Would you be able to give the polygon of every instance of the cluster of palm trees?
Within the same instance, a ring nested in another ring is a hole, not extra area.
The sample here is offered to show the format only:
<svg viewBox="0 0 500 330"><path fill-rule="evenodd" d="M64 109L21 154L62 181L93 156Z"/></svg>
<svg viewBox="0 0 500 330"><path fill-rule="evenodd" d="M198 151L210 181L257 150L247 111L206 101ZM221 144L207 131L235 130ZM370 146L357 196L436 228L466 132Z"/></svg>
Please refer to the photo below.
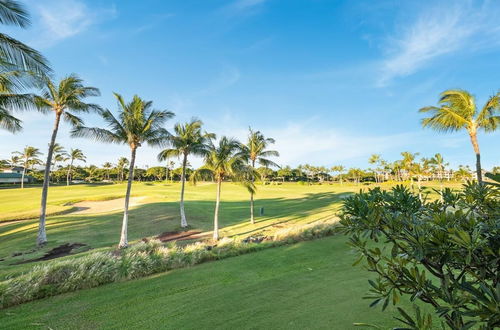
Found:
<svg viewBox="0 0 500 330"><path fill-rule="evenodd" d="M182 228L188 225L184 204L184 196L187 164L189 155L204 157L204 165L191 175L193 181L210 176L217 184L216 205L214 219L214 239L218 239L218 217L222 182L229 179L241 182L250 192L250 220L254 222L253 208L256 177L268 176L271 166L277 165L267 157L278 156L278 152L267 149L275 140L264 137L260 132L251 130L246 144L227 137L216 138L214 134L202 131L202 122L196 119L184 124L176 124L173 135L164 128L166 122L175 115L171 111L154 109L152 103L137 96L127 103L120 94L114 93L119 107L116 117L111 111L86 101L90 97L100 96L98 88L86 86L81 78L73 73L57 82L52 79L52 72L46 59L37 51L5 34L0 33L0 127L14 133L22 128L22 121L14 116L15 111L34 109L42 113L54 115L54 123L45 162L37 242L40 246L47 242L45 223L48 192L51 172L58 162L70 161L66 179L69 185L74 161L86 161L80 149L72 149L68 154L56 141L61 120L68 122L72 128L71 133L72 137L88 137L105 143L126 144L130 149L130 159L119 162L121 180L124 180L124 169L128 166L128 177L120 242L120 248L128 245L127 235L129 199L138 149L145 144L165 148L157 157L163 161L175 156L182 159L180 210ZM476 106L474 97L464 90L447 90L440 95L439 106L422 107L421 112L431 114L422 120L422 126L445 132L467 130L476 156L476 173L478 181L482 183L481 160L477 136L479 131L491 132L497 129L500 123L500 94L493 95L479 111ZM11 25L23 28L29 27L29 14L16 0L0 0L0 24ZM419 163L415 161L416 154L403 153L403 159L394 166L393 173L401 174L403 170L411 174L416 173L420 177L426 170L426 166L435 165L442 171L445 165L444 161L436 155L434 159ZM26 170L42 163L39 149L29 147L16 155ZM322 173L335 172L341 174L346 170L340 165L329 169L306 165L299 168L299 172L323 181L326 177ZM80 115L91 112L99 114L108 127L86 127ZM374 156L369 160L373 164L382 165L381 157ZM361 169L350 169L351 175L359 180ZM108 178L111 164L107 164ZM263 166L256 170L256 164ZM35 94L27 92L35 89Z"/></svg>
<svg viewBox="0 0 500 330"><path fill-rule="evenodd" d="M82 153L74 150L73 156L61 150L56 142L61 119L71 124L73 137L89 137L101 142L123 144L130 146L131 155L128 163L129 169L121 234L119 246L124 247L128 246L127 233L129 200L137 151L144 143L153 146L171 146L158 155L161 160L177 154L183 158L183 168L181 198L181 225L185 227L187 223L183 202L185 181L185 171L188 155L205 156L205 166L199 170L199 174L211 171L218 183L217 206L213 223L217 223L221 181L229 178L244 179L251 188L254 179L255 171L251 170L256 160L255 155L244 153L250 150L237 141L224 137L219 140L218 147L213 142L215 135L201 132L201 121L194 120L186 124L179 124L175 127L176 135L170 134L164 127L166 121L175 115L171 111L153 109L151 101L146 101L135 95L130 102L126 102L121 95L115 93L119 108L117 117L110 111L92 103L87 103L87 98L101 95L96 87L86 86L81 78L73 73L56 83L51 77L52 73L47 61L40 53L26 45L4 34L0 34L0 109L0 127L15 133L22 128L21 121L13 115L13 111L35 109L45 114L51 113L54 117L54 124L45 163L37 241L38 246L47 243L46 226L46 210L51 168L56 163L71 157L71 161L84 159ZM14 25L23 28L29 25L29 15L22 5L12 0L0 0L0 24ZM107 128L95 127L86 127L80 115L89 112L98 113L107 125ZM28 158L24 155L25 167L33 166L35 161L40 155L39 150L29 150ZM38 89L38 93L21 93L29 88ZM214 230L214 238L218 238L218 230ZM71 172L68 168L68 184ZM260 162L266 162L263 157Z"/></svg>
<svg viewBox="0 0 500 330"><path fill-rule="evenodd" d="M136 96L127 104L119 94L115 94L119 107L119 115L115 116L108 110L103 109L98 112L106 124L107 128L97 127L75 126L71 133L72 137L85 137L106 143L125 144L129 146L131 153L129 165L129 173L133 173L137 149L145 144L155 147L167 147L158 154L159 161L165 161L173 157L178 157L182 159L182 167L180 201L181 228L188 226L184 203L184 197L186 177L186 170L189 156L197 156L204 157L204 165L195 171L191 177L194 182L200 178L210 177L217 182L217 189L213 237L216 241L219 237L218 215L219 211L221 185L224 180L230 179L243 183L251 193L251 212L253 216L253 194L255 190L254 180L258 175L255 170L255 163L274 165L266 156L278 156L277 151L267 150L267 145L275 140L267 139L259 132L250 131L248 143L245 145L238 141L227 137L221 137L217 144L215 134L202 131L202 121L193 118L190 122L175 124L173 135L164 128L164 123L175 115L170 111L153 109L151 101L146 101ZM123 248L128 245L127 229L129 216L128 211L133 175L128 175L124 211L119 247Z"/></svg>

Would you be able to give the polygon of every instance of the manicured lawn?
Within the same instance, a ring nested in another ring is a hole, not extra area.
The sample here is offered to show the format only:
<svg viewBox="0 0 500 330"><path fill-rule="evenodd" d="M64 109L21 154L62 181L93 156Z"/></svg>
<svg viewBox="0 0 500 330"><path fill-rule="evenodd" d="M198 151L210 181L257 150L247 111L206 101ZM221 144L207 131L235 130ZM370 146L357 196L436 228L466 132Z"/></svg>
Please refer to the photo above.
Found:
<svg viewBox="0 0 500 330"><path fill-rule="evenodd" d="M264 207L264 216L258 216L256 225L249 225L249 211L248 192L238 184L226 183L223 185L220 221L223 236L239 234L244 235L265 231L272 231L278 226L283 226L294 223L306 223L321 219L334 217L340 203L341 198L346 192L359 190L357 186L321 185L312 186L292 184L259 186L256 204L257 215L260 207ZM11 265L21 261L39 257L49 250L64 243L84 243L93 249L110 247L118 243L122 217L121 210L107 213L78 215L70 214L49 217L47 223L47 232L49 243L43 248L34 250L38 224L37 219L0 224L0 260L0 278L26 270L32 267L34 263ZM145 197L131 212L129 222L129 240L133 241L146 237L154 236L163 232L179 230L180 224L178 206L179 184L157 184L135 183L132 192L134 196ZM194 187L188 185L186 193L186 210L189 224L195 229L210 231L213 225L213 215L215 191L215 185L210 183L202 183ZM50 187L49 204L63 204L71 201L105 199L120 196L125 190L125 184L114 185L87 185ZM38 206L39 188L9 189L0 190L0 203L3 209L5 199L10 212L35 212ZM29 253L13 257L14 253Z"/></svg>
<svg viewBox="0 0 500 330"><path fill-rule="evenodd" d="M296 223L307 223L322 219L329 219L335 216L342 198L367 186L346 184L302 185L294 183L287 183L280 185L259 185L256 197L256 215L263 206L265 215L257 217L255 225L249 225L249 211L248 192L238 184L224 183L222 190L222 200L220 218L221 236L240 235L246 236L259 233L269 233L280 227ZM122 215L120 210L96 214L68 214L48 217L47 226L48 244L41 249L36 249L35 245L38 223L36 219L5 223L0 223L0 280L32 268L36 263L17 264L22 261L38 258L51 249L65 243L82 243L87 245L85 249L109 248L116 245L119 239ZM179 183L133 183L132 195L142 197L141 204L132 209L129 221L129 241L157 235L163 232L179 230L178 200L180 187ZM72 206L66 204L84 200L105 200L124 196L125 184L101 185L52 186L49 190L49 209L60 207L69 210ZM196 186L187 185L186 194L186 210L191 228L209 232L212 228L215 191L215 185L211 183L201 183ZM38 214L40 188L27 188L25 189L0 189L0 219L17 218L24 214Z"/></svg>
<svg viewBox="0 0 500 330"><path fill-rule="evenodd" d="M26 304L0 311L0 328L11 329L38 328L69 329L222 329L354 329L353 322L369 322L387 327L398 324L391 317L397 314L391 305L386 312L368 307L369 301L361 299L368 289L368 274L360 267L351 267L356 255L346 244L346 237L337 236L324 239L276 248L169 272L138 280L107 285L98 288L66 294Z"/></svg>

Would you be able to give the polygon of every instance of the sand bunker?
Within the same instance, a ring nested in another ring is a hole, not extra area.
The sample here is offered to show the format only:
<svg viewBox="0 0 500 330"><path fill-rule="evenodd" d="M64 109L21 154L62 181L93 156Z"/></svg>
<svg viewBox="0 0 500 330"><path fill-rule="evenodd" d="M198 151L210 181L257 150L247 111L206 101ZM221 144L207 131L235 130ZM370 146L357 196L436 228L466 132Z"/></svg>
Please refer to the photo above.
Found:
<svg viewBox="0 0 500 330"><path fill-rule="evenodd" d="M73 204L73 206L77 208L75 212L71 212L71 214L86 214L105 213L113 211L118 211L123 210L124 206L124 198L115 199L104 201L84 201ZM142 196L140 197L131 197L129 203L129 207L131 207L142 204L142 201L147 197Z"/></svg>

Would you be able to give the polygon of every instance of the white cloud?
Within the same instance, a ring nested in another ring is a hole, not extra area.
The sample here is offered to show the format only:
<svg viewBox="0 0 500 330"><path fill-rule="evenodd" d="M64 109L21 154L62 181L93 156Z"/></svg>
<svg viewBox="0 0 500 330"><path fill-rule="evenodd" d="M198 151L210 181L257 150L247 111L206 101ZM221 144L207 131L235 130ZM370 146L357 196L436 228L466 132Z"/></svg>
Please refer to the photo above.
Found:
<svg viewBox="0 0 500 330"><path fill-rule="evenodd" d="M426 7L423 12L419 12L414 22L405 22L405 26L398 35L389 39L386 51L387 57L381 64L381 75L378 82L378 86L383 86L395 78L410 75L429 64L433 60L460 51L473 51L499 45L498 39L499 31L496 16L499 8L497 3L484 2L481 6L474 6L472 2L465 1L463 2L449 2L432 7Z"/></svg>
<svg viewBox="0 0 500 330"><path fill-rule="evenodd" d="M35 19L35 28L39 34L33 44L40 48L47 48L63 40L73 37L86 31L93 25L100 23L104 20L116 17L117 11L114 6L105 9L101 8L89 8L85 2L78 0L52 0L48 1L44 1L42 5L38 2L31 2L33 15Z"/></svg>

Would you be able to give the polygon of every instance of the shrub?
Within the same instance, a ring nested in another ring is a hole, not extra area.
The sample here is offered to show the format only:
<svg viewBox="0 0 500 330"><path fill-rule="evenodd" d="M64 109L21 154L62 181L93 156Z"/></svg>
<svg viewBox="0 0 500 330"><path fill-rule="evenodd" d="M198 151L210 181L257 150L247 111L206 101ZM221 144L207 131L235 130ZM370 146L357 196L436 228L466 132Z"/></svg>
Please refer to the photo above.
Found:
<svg viewBox="0 0 500 330"><path fill-rule="evenodd" d="M342 209L340 230L350 236L350 244L360 252L360 257L355 264L366 258L368 271L376 273L377 279L368 281L371 287L369 296L373 301L371 305L381 304L383 310L391 303L398 304L401 296L408 296L411 301L419 301L432 307L439 318L442 328L467 329L475 325L482 329L492 329L500 326L500 189L468 182L460 193L447 189L442 192L443 201L421 202L418 197L403 186L394 187L390 192L377 188L346 198ZM432 329L433 314L423 314L415 304L415 317L398 307L402 317L398 319L409 329ZM386 243L380 248L380 244L368 244L369 241Z"/></svg>

